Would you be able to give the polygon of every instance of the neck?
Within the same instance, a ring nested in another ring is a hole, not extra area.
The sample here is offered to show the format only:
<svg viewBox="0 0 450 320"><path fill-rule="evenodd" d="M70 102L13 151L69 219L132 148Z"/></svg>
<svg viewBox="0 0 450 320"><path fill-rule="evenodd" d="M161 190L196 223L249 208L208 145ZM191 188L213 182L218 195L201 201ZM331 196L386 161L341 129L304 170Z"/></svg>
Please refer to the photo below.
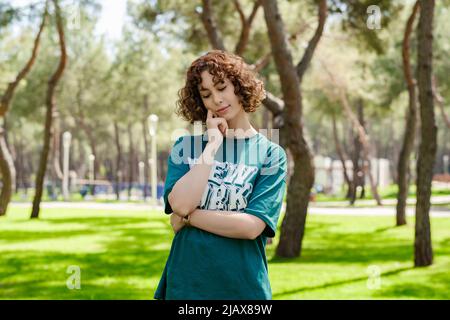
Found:
<svg viewBox="0 0 450 320"><path fill-rule="evenodd" d="M230 136L234 136L238 138L249 137L254 136L257 132L257 131L251 124L249 120L248 115L245 111L242 110L242 113L238 114L235 118L231 119L228 122L228 128L234 130L233 134Z"/></svg>

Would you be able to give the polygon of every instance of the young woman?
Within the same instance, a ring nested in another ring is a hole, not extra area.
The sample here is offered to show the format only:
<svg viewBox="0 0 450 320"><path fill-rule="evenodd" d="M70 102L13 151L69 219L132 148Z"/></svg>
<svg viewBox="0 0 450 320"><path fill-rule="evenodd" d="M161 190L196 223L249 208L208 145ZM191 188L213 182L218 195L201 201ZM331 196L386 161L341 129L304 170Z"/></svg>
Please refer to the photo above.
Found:
<svg viewBox="0 0 450 320"><path fill-rule="evenodd" d="M170 218L175 234L168 259L154 297L156 299L272 299L272 294L268 276L268 269L265 248L268 237L274 237L285 191L287 166L285 150L254 129L249 120L249 114L255 111L265 97L264 85L240 57L223 51L214 50L196 59L188 69L185 87L180 90L177 113L191 123L201 121L208 128L203 135L183 136L175 142L168 160L168 170L164 191L165 213L172 214Z"/></svg>

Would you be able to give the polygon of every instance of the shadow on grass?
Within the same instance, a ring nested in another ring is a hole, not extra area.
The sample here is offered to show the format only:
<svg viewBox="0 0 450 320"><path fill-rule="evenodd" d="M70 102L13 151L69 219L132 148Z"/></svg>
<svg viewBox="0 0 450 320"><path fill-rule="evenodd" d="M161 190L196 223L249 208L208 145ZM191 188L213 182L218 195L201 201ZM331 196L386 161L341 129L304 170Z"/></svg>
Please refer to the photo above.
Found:
<svg viewBox="0 0 450 320"><path fill-rule="evenodd" d="M0 299L152 299L170 249L173 233L166 215L157 215L147 218L141 216L113 216L109 217L51 217L36 221L19 221L19 231L1 230L5 250L1 251L2 261L0 268ZM413 261L413 246L411 239L397 238L398 233L389 230L403 230L392 227L381 227L371 232L367 232L367 228L359 232L349 229L350 233L342 230L339 222L319 222L313 221L308 224L301 258L284 259L273 257L269 263L326 263L335 264L340 268L348 264L360 263L365 265L382 261ZM447 294L443 288L450 283L449 275L434 273L428 279L430 286L422 281L419 283L402 283L379 291L382 296L405 296L429 298L432 290L437 290L435 295L441 297ZM274 298L300 292L330 288L365 280L367 276L325 283L314 287L304 287L274 294ZM71 265L81 266L81 290L69 290L66 285L68 277L67 268ZM450 237L437 242L436 254L449 253ZM50 247L73 237L80 237L68 244L78 247L59 251ZM30 243L29 247L22 250L7 249L7 243L19 243ZM396 275L411 268L403 268L382 273L382 276ZM49 239L45 248L34 245L33 241ZM272 257L276 244L267 247L268 257ZM45 229L37 230L41 221ZM31 229L26 231L26 223L30 223Z"/></svg>
<svg viewBox="0 0 450 320"><path fill-rule="evenodd" d="M42 219L42 223L52 223L56 224L73 223L81 224L84 229L73 231L53 231L43 232L39 231L17 232L8 231L5 239L14 243L20 239L24 242L30 242L30 250L2 250L2 263L0 267L0 299L152 299L154 289L162 273L169 252L172 235L172 231L166 217L162 216L161 219L129 218L116 217L108 218L50 219ZM77 236L82 236L82 242L74 253L60 252L51 249L51 244L44 250L33 248L32 241L48 239L56 243ZM72 275L66 271L70 265L79 266L81 271L81 290L69 290L66 285L67 279ZM83 252L83 247L94 245L100 248L91 253ZM154 227L154 222L161 222L161 226ZM91 240L90 236L102 236Z"/></svg>
<svg viewBox="0 0 450 320"><path fill-rule="evenodd" d="M303 287L296 289L285 291L273 294L273 298L282 297L280 296L299 293L301 292L317 290L330 288L353 283L363 281L367 281L368 277L366 275L365 277L361 277L339 281L335 281L317 286ZM396 275L404 271L414 269L411 267L406 268L401 268L382 273L380 275L381 277L385 276Z"/></svg>
<svg viewBox="0 0 450 320"><path fill-rule="evenodd" d="M384 298L389 297L393 298L404 297L416 299L443 299L447 300L450 299L450 291L448 290L450 282L450 274L447 272L435 272L426 277L426 281L413 281L390 285L389 287L378 290L375 293L376 296L381 296Z"/></svg>
<svg viewBox="0 0 450 320"><path fill-rule="evenodd" d="M391 230L394 230L398 228L402 228L404 226L397 226L394 225L390 226L379 228L374 231L375 233L379 233Z"/></svg>
<svg viewBox="0 0 450 320"><path fill-rule="evenodd" d="M304 241L302 250L301 257L289 258L278 257L274 255L276 244L271 246L267 254L272 257L269 263L338 263L363 263L365 264L380 261L393 261L397 262L404 261L411 261L413 258L413 246L409 240L397 239L380 234L391 227L379 229L373 232L354 232L350 233L334 232L332 233L328 232L321 233L319 238L315 235L309 237L308 241ZM308 235L313 233L308 226Z"/></svg>
<svg viewBox="0 0 450 320"><path fill-rule="evenodd" d="M28 230L1 230L2 238L8 242L21 242L29 240L40 240L62 238L66 239L70 237L74 237L84 235L90 235L95 234L98 230L107 231L122 230L125 228L133 228L133 225L139 225L144 223L150 223L149 219L142 218L108 217L103 218L87 217L81 217L77 218L41 218L38 220L20 220L14 221L14 224L32 223L33 227ZM44 230L36 230L39 223L55 225L55 229L47 228ZM160 221L152 218L152 222L160 222L169 225L166 218ZM68 225L70 226L59 231L58 230L58 226Z"/></svg>

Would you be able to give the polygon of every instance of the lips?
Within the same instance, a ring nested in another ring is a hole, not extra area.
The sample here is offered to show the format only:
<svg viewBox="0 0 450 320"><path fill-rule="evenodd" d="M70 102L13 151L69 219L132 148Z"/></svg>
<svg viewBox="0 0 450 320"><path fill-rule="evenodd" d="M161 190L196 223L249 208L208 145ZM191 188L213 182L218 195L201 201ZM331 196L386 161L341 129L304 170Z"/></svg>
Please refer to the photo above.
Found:
<svg viewBox="0 0 450 320"><path fill-rule="evenodd" d="M226 106L217 110L217 112L222 112L226 110L231 106L229 105L227 106Z"/></svg>

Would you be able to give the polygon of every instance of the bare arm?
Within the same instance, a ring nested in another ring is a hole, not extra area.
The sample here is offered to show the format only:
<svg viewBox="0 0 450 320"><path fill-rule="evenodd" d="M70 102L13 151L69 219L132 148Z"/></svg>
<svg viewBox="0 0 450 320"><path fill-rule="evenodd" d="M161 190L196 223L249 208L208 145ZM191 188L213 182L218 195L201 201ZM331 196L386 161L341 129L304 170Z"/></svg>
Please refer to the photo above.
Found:
<svg viewBox="0 0 450 320"><path fill-rule="evenodd" d="M206 210L196 209L189 214L190 224L194 227L222 236L230 238L255 240L264 230L267 224L263 220L253 215L241 212Z"/></svg>
<svg viewBox="0 0 450 320"><path fill-rule="evenodd" d="M215 155L223 141L223 137L228 126L226 120L223 118L217 117L208 109L207 121L208 131L208 138L209 140L198 160L199 162L194 166L181 178L177 181L168 196L168 200L175 214L184 217L196 209L200 202L209 178L210 172L214 162Z"/></svg>
<svg viewBox="0 0 450 320"><path fill-rule="evenodd" d="M217 147L217 146L208 142L202 154L199 158L199 162L182 177L175 184L168 196L168 200L174 213L182 217L186 216L196 208L200 202L204 191L207 184L211 169L213 165L214 157Z"/></svg>

